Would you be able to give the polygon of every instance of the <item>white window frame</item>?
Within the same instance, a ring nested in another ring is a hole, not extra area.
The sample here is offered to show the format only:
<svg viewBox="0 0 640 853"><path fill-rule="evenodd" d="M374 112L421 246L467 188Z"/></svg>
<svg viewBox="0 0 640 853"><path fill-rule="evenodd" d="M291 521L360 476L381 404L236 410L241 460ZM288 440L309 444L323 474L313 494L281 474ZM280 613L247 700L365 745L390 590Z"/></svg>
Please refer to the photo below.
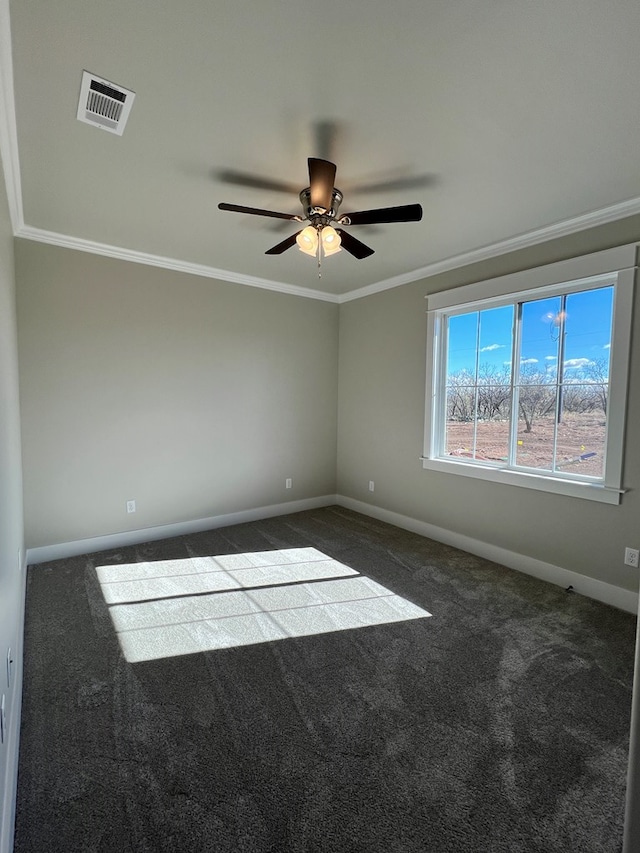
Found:
<svg viewBox="0 0 640 853"><path fill-rule="evenodd" d="M633 301L637 266L638 244L631 244L428 295L427 300L427 362L424 447L422 461L425 469L618 505L624 490L622 483L624 434L627 396ZM446 373L444 335L445 315L475 311L519 300L537 299L550 294L553 286L557 292L578 291L607 285L614 284L613 324L610 354L609 391L605 453L605 478L596 482L539 471L524 471L453 457L438 456L437 451L441 444L440 426Z"/></svg>

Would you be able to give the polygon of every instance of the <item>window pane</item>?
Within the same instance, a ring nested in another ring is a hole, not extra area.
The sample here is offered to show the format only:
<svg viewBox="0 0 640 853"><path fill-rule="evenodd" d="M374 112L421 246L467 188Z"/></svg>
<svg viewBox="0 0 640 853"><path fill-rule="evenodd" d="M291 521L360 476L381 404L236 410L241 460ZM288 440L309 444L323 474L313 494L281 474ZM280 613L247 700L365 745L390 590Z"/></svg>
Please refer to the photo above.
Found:
<svg viewBox="0 0 640 853"><path fill-rule="evenodd" d="M568 295L566 303L564 368L565 382L569 379L573 381L591 381L593 370L596 366L598 375L608 375L609 353L612 334L613 286Z"/></svg>
<svg viewBox="0 0 640 853"><path fill-rule="evenodd" d="M511 408L510 393L510 386L483 386L478 389L478 419L476 437L476 459L503 465L509 460L510 421Z"/></svg>
<svg viewBox="0 0 640 853"><path fill-rule="evenodd" d="M542 377L544 382L555 381L558 364L560 324L561 296L547 298L522 303L520 370L527 376L529 382L535 381L536 376Z"/></svg>
<svg viewBox="0 0 640 853"><path fill-rule="evenodd" d="M612 332L613 308L613 286L567 295L565 350L563 364L563 408L569 413L583 413L600 410L603 421L607 411L609 372L609 355ZM595 463L594 458L601 457L605 441L602 437L602 448L596 457L590 457L589 469L598 469L598 476L603 476L603 462ZM578 472L592 474L591 470L587 471L582 463ZM587 383L592 383L590 388L585 387Z"/></svg>
<svg viewBox="0 0 640 853"><path fill-rule="evenodd" d="M606 428L606 415L594 393L594 386L572 384L563 388L562 399L562 412L557 431L556 466L558 471L576 474L600 477L604 477L604 459Z"/></svg>
<svg viewBox="0 0 640 853"><path fill-rule="evenodd" d="M479 374L479 381L485 384L511 384L511 367L514 305L510 305L497 308L480 311L479 348L478 352Z"/></svg>
<svg viewBox="0 0 640 853"><path fill-rule="evenodd" d="M447 416L445 428L445 434L444 451L446 455L473 458L474 454L475 408L475 386L452 386L447 389Z"/></svg>
<svg viewBox="0 0 640 853"><path fill-rule="evenodd" d="M503 464L508 457L508 448L511 382L511 356L513 331L514 305L449 316L446 385L446 422L443 449L444 454ZM478 430L482 433L483 448L478 452L476 448Z"/></svg>
<svg viewBox="0 0 640 853"><path fill-rule="evenodd" d="M451 382L453 378L459 378L464 375L467 382L475 382L477 355L478 311L467 314L451 316L448 321L447 385Z"/></svg>
<svg viewBox="0 0 640 853"><path fill-rule="evenodd" d="M551 470L553 466L555 429L556 421L556 386L551 384L531 384L522 385L519 389L518 400L518 421L516 455L516 464L524 466Z"/></svg>

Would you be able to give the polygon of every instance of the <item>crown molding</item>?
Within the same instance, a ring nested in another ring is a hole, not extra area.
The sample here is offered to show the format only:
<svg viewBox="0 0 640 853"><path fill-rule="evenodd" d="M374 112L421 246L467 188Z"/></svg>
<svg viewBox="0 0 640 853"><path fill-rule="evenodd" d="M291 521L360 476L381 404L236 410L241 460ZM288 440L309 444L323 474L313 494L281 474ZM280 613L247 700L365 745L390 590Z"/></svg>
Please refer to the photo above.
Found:
<svg viewBox="0 0 640 853"><path fill-rule="evenodd" d="M448 258L404 274L384 280L338 296L338 303L343 303L362 298L436 275L526 248L635 215L640 214L640 196L604 208L547 226L463 253Z"/></svg>
<svg viewBox="0 0 640 853"><path fill-rule="evenodd" d="M24 225L15 108L9 0L0 0L0 154L3 166L10 217L14 233Z"/></svg>
<svg viewBox="0 0 640 853"><path fill-rule="evenodd" d="M132 250L36 228L22 224L22 211L20 191L19 172L14 165L9 171L13 177L12 185L17 194L16 203L20 224L14 228L15 236L62 247L132 262L273 291L328 302L342 304L502 255L635 215L640 214L640 196L585 214L450 257L403 274L339 295L180 260ZM17 140L14 154L17 161Z"/></svg>
<svg viewBox="0 0 640 853"><path fill-rule="evenodd" d="M155 267L239 284L302 297L334 303L338 303L338 297L334 294L243 274L162 256L155 255L97 242L23 225L15 231L15 236L51 245Z"/></svg>

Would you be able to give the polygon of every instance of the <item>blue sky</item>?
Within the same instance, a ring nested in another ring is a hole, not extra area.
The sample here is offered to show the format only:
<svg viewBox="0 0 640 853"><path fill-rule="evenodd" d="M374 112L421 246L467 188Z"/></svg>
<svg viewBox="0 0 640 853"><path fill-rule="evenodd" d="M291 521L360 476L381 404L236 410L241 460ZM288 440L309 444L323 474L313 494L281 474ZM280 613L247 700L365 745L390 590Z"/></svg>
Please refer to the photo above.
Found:
<svg viewBox="0 0 640 853"><path fill-rule="evenodd" d="M566 304L564 368L566 379L579 378L582 369L597 361L604 360L608 362L612 320L613 286L568 295ZM506 306L481 312L479 325L477 312L450 317L448 374L465 369L473 373L476 347L480 348L480 363L501 370L510 365L512 353L513 306ZM523 307L521 363L536 371L556 373L560 354L557 319L561 308L561 296L526 302Z"/></svg>

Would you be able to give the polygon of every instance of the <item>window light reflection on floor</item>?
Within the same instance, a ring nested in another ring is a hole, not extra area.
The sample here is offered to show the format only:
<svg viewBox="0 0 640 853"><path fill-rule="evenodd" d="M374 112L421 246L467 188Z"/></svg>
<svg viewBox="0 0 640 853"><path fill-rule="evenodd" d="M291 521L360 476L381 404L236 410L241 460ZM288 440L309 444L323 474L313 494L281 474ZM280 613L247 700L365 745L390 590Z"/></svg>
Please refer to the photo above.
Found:
<svg viewBox="0 0 640 853"><path fill-rule="evenodd" d="M312 547L271 551L103 566L97 567L97 574L122 650L128 662L136 662L290 638L428 617L429 613Z"/></svg>

